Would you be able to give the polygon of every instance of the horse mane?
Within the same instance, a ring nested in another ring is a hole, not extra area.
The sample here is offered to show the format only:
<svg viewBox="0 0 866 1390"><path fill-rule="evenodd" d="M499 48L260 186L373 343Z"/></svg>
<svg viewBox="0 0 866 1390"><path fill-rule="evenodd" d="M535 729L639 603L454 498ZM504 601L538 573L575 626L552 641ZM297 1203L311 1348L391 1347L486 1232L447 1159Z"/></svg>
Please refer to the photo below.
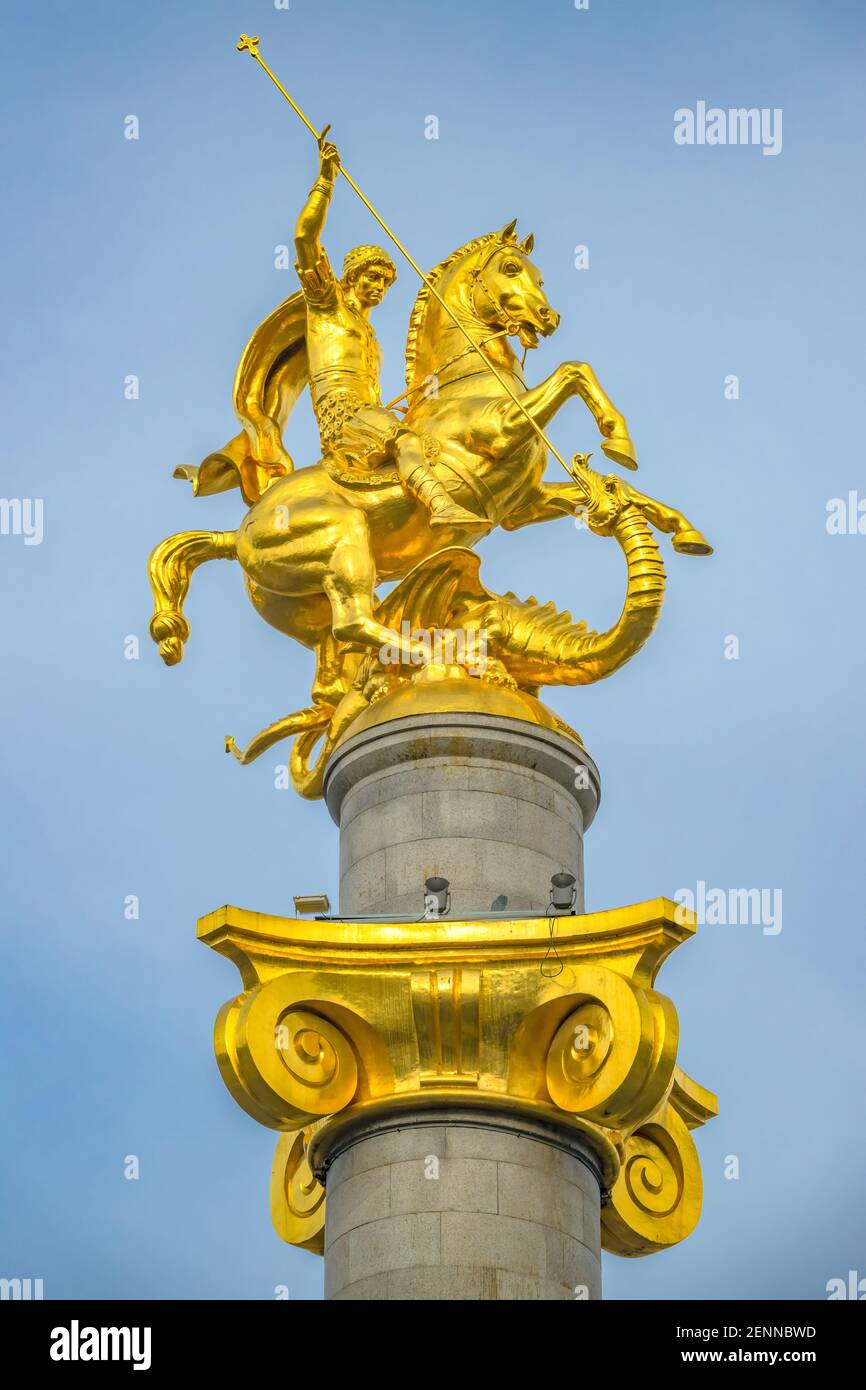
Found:
<svg viewBox="0 0 866 1390"><path fill-rule="evenodd" d="M415 369L419 345L427 312L433 297L428 284L424 283L418 293L409 320L405 353L406 384L408 388L412 387L415 377ZM427 280L436 287L447 271L458 261L499 237L499 230L475 238L453 252L427 274Z"/></svg>

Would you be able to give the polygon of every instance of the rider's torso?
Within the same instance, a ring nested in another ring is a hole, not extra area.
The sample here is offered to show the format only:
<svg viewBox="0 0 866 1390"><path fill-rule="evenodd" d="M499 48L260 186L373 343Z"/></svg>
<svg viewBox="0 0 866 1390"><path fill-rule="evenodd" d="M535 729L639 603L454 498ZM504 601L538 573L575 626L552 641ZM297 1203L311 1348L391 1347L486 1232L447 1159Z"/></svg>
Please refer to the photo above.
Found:
<svg viewBox="0 0 866 1390"><path fill-rule="evenodd" d="M349 306L338 288L336 303L325 309L309 304L307 318L307 347L311 393L315 404L334 391L353 390L364 404L380 404L379 376L383 354L374 332L366 317Z"/></svg>

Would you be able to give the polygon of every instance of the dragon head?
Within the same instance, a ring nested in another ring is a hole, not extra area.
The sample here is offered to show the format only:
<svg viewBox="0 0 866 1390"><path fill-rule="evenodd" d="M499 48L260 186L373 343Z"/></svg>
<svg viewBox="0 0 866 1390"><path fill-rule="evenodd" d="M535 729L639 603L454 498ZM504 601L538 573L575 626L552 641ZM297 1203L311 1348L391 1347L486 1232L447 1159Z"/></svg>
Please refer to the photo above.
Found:
<svg viewBox="0 0 866 1390"><path fill-rule="evenodd" d="M617 521L626 507L632 504L631 491L614 475L603 475L589 467L588 461L592 454L574 454L572 462L572 476L583 494L580 514L593 534L608 536L612 534Z"/></svg>

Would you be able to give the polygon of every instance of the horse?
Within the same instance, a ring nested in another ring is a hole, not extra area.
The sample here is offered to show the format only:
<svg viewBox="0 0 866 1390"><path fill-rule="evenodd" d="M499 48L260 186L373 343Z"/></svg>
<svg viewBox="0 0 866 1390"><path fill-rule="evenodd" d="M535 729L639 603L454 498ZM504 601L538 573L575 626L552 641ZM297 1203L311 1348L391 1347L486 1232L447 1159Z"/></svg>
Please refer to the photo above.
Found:
<svg viewBox="0 0 866 1390"><path fill-rule="evenodd" d="M555 331L560 320L546 297L540 272L531 259L533 237L518 241L513 222L500 230L474 238L435 267L420 290L410 318L406 351L406 425L432 444L427 457L442 485L479 523L454 527L432 526L429 511L404 488L394 469L360 470L351 459L329 456L274 481L233 532L192 531L167 538L150 555L149 573L156 604L150 630L167 665L178 663L191 630L182 609L194 568L214 558L236 558L244 572L249 597L262 619L317 653L313 701L334 704L347 690L346 656L378 650L389 644L402 661L418 663L426 659L423 643L380 622L376 612L376 583L401 579L423 560L445 549L472 547L496 525L508 531L579 512L585 492L579 481L543 482L548 452L538 432L576 395L594 415L605 454L626 467L637 467L625 419L604 392L591 367L583 361L562 362L542 383L529 389L510 337L529 350ZM630 490L655 528L673 534L675 549L707 554L706 542L680 512ZM468 348L455 316L476 346Z"/></svg>

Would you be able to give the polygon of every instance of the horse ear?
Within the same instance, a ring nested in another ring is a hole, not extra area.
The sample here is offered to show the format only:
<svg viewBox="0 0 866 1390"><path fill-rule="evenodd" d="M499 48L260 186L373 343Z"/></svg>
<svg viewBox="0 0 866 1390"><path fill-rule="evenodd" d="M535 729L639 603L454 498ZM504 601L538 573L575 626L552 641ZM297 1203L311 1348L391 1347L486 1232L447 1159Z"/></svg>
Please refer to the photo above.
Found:
<svg viewBox="0 0 866 1390"><path fill-rule="evenodd" d="M510 242L516 240L515 229L516 229L517 217L501 229L498 235L501 240Z"/></svg>
<svg viewBox="0 0 866 1390"><path fill-rule="evenodd" d="M533 250L534 244L534 234L530 233L520 245L520 250L527 254L528 254Z"/></svg>

